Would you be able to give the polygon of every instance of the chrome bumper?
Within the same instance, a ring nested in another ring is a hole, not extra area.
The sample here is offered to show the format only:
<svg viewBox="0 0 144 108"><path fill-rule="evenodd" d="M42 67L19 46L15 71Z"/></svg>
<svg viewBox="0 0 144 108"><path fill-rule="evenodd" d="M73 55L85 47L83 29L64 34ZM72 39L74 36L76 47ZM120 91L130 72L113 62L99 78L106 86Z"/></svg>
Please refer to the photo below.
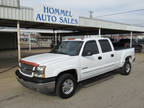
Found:
<svg viewBox="0 0 144 108"><path fill-rule="evenodd" d="M23 79L18 77L17 75L16 77L18 81L19 83L20 81L20 85L21 83L24 87L29 88L33 90L34 90L44 93L50 93L55 91L55 81L48 82L44 83L37 83L23 80Z"/></svg>

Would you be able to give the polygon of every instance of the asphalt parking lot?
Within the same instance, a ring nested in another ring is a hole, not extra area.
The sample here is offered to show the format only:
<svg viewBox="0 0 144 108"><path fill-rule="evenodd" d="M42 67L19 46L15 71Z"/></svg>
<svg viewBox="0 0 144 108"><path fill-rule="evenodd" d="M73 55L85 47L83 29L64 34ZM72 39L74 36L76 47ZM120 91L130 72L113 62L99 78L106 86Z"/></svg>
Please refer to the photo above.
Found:
<svg viewBox="0 0 144 108"><path fill-rule="evenodd" d="M41 93L27 89L20 85L17 81L15 77L15 72L17 68L15 65L17 64L16 62L16 58L15 54L10 53L13 55L8 54L9 58L5 59L6 58L1 58L0 65L0 73L0 86L0 108L19 108L17 107L26 108L78 108L129 108L144 108L144 54L136 54L136 60L133 65L131 74L128 76L123 76L119 74L113 74L95 81L91 81L80 85L76 93L72 98L66 99L65 100L58 97L53 94L47 94ZM8 69L6 68L10 66L13 68ZM29 54L30 55L33 53Z"/></svg>

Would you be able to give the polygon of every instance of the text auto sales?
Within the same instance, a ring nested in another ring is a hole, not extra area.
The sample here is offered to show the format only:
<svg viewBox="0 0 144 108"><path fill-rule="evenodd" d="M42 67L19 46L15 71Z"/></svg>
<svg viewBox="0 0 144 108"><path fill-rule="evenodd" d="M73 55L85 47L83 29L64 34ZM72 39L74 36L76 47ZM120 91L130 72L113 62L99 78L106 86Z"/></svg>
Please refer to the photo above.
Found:
<svg viewBox="0 0 144 108"><path fill-rule="evenodd" d="M55 23L68 24L78 24L78 19L74 18L73 19L72 12L70 11L64 10L55 8L51 8L44 6L43 9L43 13L38 13L36 17L37 22L38 21L49 22Z"/></svg>

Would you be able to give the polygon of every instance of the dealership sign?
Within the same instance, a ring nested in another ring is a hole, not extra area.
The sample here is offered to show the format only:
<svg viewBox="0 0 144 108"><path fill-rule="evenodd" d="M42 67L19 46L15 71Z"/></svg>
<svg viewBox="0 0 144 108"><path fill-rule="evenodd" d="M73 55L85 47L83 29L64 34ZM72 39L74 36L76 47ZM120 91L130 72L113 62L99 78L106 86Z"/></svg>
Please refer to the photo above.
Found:
<svg viewBox="0 0 144 108"><path fill-rule="evenodd" d="M63 24L74 25L78 25L79 23L79 17L73 14L72 11L61 9L51 7L44 5L42 6L41 6L38 8L34 9L35 12L34 13L35 21L40 22L50 23Z"/></svg>

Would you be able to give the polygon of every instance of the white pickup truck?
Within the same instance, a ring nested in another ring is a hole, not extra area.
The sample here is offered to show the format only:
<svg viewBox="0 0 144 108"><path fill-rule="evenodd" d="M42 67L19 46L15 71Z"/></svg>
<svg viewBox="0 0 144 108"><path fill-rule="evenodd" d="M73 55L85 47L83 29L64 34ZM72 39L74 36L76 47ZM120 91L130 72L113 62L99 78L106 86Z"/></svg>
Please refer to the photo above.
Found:
<svg viewBox="0 0 144 108"><path fill-rule="evenodd" d="M55 89L56 94L62 98L68 98L72 96L74 94L76 87L77 84L82 81L99 75L117 69L121 69L121 74L126 75L130 74L131 69L131 65L135 58L134 53L134 48L125 49L121 50L116 50L115 52L113 45L109 39L105 38L85 38L81 39L68 39L63 41L57 46L49 53L46 53L32 56L21 59L19 63L19 68L16 72L17 79L20 83L26 87L30 88L41 89L46 89L49 91L54 91Z"/></svg>

